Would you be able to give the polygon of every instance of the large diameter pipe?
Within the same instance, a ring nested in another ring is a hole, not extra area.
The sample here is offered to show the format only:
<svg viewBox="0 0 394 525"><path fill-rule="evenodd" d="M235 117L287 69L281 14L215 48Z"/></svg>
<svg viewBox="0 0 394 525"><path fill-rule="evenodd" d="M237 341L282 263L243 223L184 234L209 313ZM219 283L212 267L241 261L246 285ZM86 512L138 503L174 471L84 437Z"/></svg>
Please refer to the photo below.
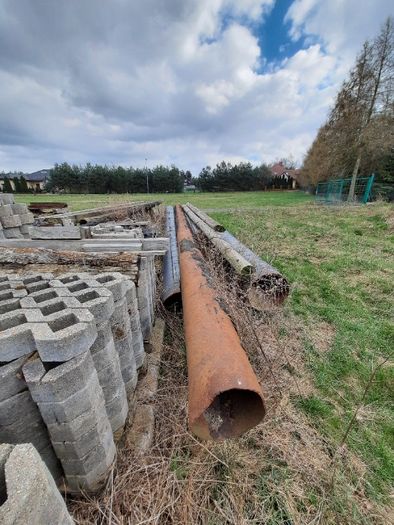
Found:
<svg viewBox="0 0 394 525"><path fill-rule="evenodd" d="M259 423L265 415L265 409L261 388L242 347L237 333L230 319L221 306L202 255L195 245L182 208L178 205L176 209L177 235L180 257L181 286L186 347L187 353L189 392L189 425L192 432L202 439L212 439L217 440L239 436Z"/></svg>
<svg viewBox="0 0 394 525"><path fill-rule="evenodd" d="M181 303L180 279L179 260L176 233L174 208L171 206L166 206L166 234L169 239L169 247L164 257L163 264L163 287L161 297L163 303L166 308L171 308L176 304Z"/></svg>

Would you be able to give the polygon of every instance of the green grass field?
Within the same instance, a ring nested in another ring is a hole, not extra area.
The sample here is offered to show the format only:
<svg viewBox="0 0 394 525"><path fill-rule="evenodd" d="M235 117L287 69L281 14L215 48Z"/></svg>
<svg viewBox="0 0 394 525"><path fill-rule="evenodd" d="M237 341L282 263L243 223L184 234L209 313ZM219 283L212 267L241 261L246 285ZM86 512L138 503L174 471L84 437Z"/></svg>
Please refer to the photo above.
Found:
<svg viewBox="0 0 394 525"><path fill-rule="evenodd" d="M364 466L363 495L375 505L387 506L394 479L394 377L392 361L382 362L393 356L394 340L393 316L394 250L394 211L392 205L381 203L359 206L330 207L316 205L311 197L300 192L255 193L164 195L153 195L167 204L191 202L202 208L210 210L210 214L263 258L281 270L291 282L292 289L290 297L284 307L291 317L299 320L305 327L303 334L303 360L315 386L313 394L292 399L293 404L306 415L310 422L328 441L334 449L341 443L349 422L355 418L345 444ZM50 200L67 201L74 210L128 200L132 196L70 195L17 196L18 202L29 202L33 200ZM354 519L347 517L344 523L360 523L356 513ZM134 200L151 199L149 195L135 195ZM379 367L368 388L372 372ZM363 523L376 523L372 519Z"/></svg>
<svg viewBox="0 0 394 525"><path fill-rule="evenodd" d="M312 201L312 197L302 192L283 191L276 191L272 192L260 192L198 193L172 194L134 194L104 195L88 194L84 195L76 194L66 194L58 195L44 194L32 195L28 194L16 196L17 202L26 203L43 201L50 202L66 202L72 210L77 211L83 209L130 201L160 200L165 204L170 205L174 205L178 203L184 204L190 202L199 207L207 209L216 208L222 209L245 208L252 208L264 206L285 206L304 203Z"/></svg>

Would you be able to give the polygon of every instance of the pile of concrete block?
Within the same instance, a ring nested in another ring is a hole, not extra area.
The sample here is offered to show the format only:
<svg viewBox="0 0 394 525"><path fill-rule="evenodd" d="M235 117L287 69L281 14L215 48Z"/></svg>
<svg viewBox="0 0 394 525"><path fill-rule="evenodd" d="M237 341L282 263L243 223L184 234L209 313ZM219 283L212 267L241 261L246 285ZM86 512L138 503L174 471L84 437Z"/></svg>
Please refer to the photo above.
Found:
<svg viewBox="0 0 394 525"><path fill-rule="evenodd" d="M118 224L115 222L108 222L106 223L101 223L97 225L90 227L90 233L92 238L124 238L137 239L145 237L142 230L140 227L133 226L127 227L123 225Z"/></svg>
<svg viewBox="0 0 394 525"><path fill-rule="evenodd" d="M81 490L96 491L101 487L107 476L116 455L115 440L122 431L129 410L133 403L139 368L143 365L145 356L139 311L149 313L149 322L153 322L151 295L154 284L148 282L148 276L155 276L148 264L143 271L145 279L138 293L133 282L122 274L114 272L95 275L84 273L65 274L55 278L50 274L36 274L29 276L3 275L0 279L0 381L0 441L15 443L29 442L35 446L56 480L64 475L68 489L74 492Z"/></svg>
<svg viewBox="0 0 394 525"><path fill-rule="evenodd" d="M33 224L34 220L34 216L30 213L26 204L15 204L13 194L0 194L0 239L17 239L28 238L30 237L29 230L29 225Z"/></svg>
<svg viewBox="0 0 394 525"><path fill-rule="evenodd" d="M27 524L32 525L72 525L74 521L69 514L65 503L50 473L32 444L15 445L7 444L0 444L0 524L5 525Z"/></svg>

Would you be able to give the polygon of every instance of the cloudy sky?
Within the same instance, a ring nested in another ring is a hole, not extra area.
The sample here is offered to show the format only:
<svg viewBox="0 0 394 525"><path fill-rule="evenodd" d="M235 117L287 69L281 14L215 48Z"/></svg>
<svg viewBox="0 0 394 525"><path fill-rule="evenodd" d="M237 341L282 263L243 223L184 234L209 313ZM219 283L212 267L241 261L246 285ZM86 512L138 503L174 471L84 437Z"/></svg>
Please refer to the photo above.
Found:
<svg viewBox="0 0 394 525"><path fill-rule="evenodd" d="M213 165L220 160L266 162L290 155L301 161L363 41L375 35L386 17L394 12L393 0L0 0L0 170L34 171L64 161L79 163L91 162L143 166L146 157L149 165L173 163L196 174L206 164Z"/></svg>

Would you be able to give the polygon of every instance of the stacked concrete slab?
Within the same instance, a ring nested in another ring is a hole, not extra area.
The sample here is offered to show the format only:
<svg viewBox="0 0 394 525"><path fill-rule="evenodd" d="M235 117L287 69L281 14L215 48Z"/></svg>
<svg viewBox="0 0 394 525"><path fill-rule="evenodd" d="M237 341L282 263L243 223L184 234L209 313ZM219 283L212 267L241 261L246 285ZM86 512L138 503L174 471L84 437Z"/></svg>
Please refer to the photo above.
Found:
<svg viewBox="0 0 394 525"><path fill-rule="evenodd" d="M15 445L7 444L0 444L0 522L4 525L20 525L24 524L35 525L72 525L74 522L68 512L64 501L50 473L32 444Z"/></svg>
<svg viewBox="0 0 394 525"><path fill-rule="evenodd" d="M140 256L137 288L138 303L140 314L141 328L144 339L148 340L151 334L152 328L154 324L155 314L156 281L156 273L154 259L153 257L146 257Z"/></svg>
<svg viewBox="0 0 394 525"><path fill-rule="evenodd" d="M0 381L0 440L14 443L29 442L34 444L56 479L64 473L68 489L75 492L80 490L95 491L101 487L112 465L116 452L114 437L123 428L137 382L137 369L143 365L145 355L139 313L140 306L134 283L121 273L93 275L88 273L66 274L54 279L51 274L37 274L24 278L13 275L0 277ZM155 286L145 282L146 293Z"/></svg>
<svg viewBox="0 0 394 525"><path fill-rule="evenodd" d="M29 225L33 224L34 220L34 216L29 211L26 204L15 204L13 194L0 194L0 239L6 238L8 239L29 238Z"/></svg>

